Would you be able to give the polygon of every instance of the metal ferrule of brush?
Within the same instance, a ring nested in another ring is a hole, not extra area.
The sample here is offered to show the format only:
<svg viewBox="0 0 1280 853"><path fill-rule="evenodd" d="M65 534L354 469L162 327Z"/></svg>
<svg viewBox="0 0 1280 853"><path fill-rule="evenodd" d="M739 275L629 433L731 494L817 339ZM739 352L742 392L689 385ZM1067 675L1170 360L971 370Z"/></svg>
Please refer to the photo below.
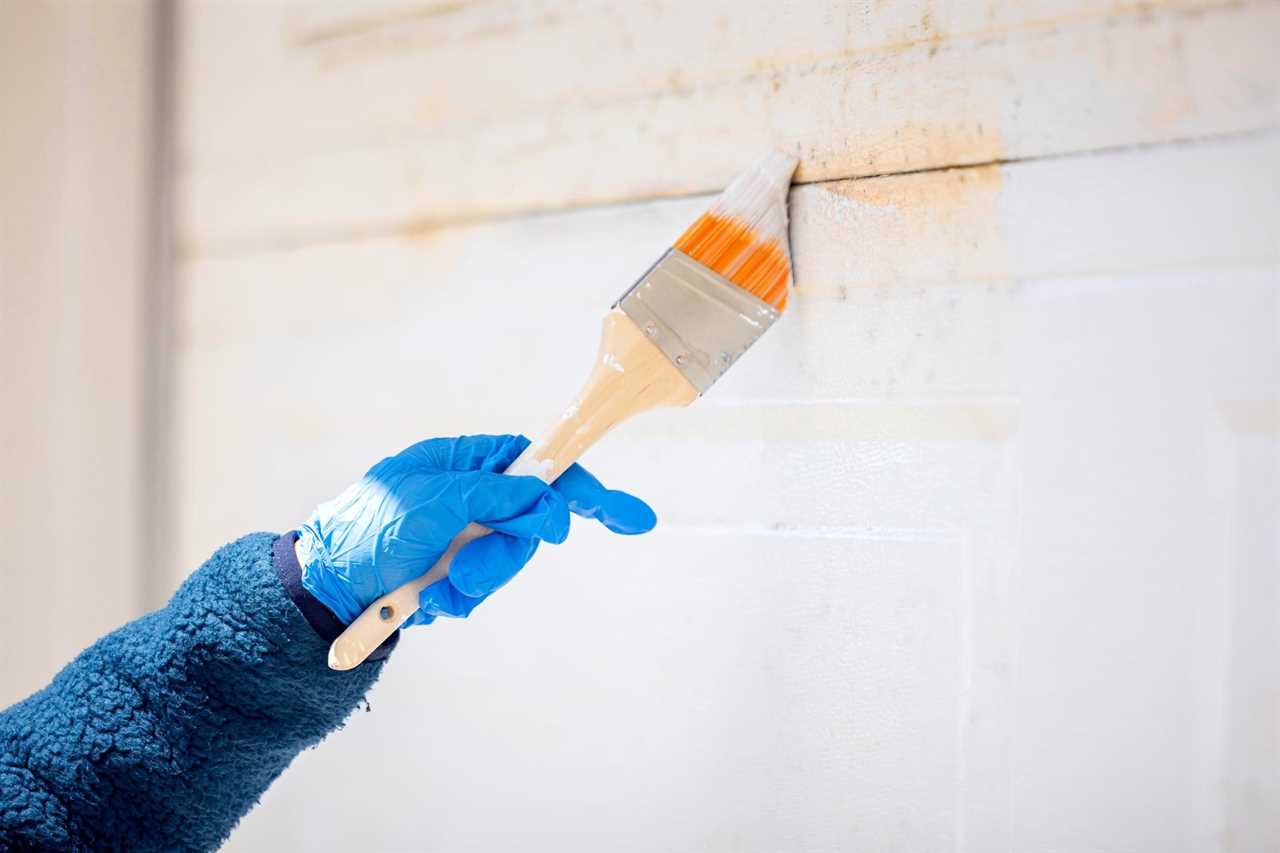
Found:
<svg viewBox="0 0 1280 853"><path fill-rule="evenodd" d="M702 395L780 317L780 312L677 249L671 249L650 268L618 301L614 307L621 309L657 346Z"/></svg>

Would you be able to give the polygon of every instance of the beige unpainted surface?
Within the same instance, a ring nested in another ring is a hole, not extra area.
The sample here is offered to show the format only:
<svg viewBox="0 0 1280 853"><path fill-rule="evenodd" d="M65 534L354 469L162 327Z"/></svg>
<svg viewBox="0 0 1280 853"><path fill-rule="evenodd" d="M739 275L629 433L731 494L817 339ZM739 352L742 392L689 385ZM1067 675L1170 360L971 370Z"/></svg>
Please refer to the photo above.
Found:
<svg viewBox="0 0 1280 853"><path fill-rule="evenodd" d="M0 587L7 605L0 623L0 708L40 687L81 648L139 612L141 605L139 490L142 415L143 283L148 246L146 234L150 90L150 8L148 3L0 2L0 345L0 543Z"/></svg>

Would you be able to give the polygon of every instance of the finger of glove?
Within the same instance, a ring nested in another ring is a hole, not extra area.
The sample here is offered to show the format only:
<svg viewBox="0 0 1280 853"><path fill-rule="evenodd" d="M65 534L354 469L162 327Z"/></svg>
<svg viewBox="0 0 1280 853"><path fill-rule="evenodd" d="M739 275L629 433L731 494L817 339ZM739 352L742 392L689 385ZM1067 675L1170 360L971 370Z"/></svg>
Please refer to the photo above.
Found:
<svg viewBox="0 0 1280 853"><path fill-rule="evenodd" d="M425 613L420 609L414 612L401 626L402 629L412 627L418 625L428 625L435 621L436 617Z"/></svg>
<svg viewBox="0 0 1280 853"><path fill-rule="evenodd" d="M529 440L522 435L479 435L429 439L415 444L398 454L396 458L433 471L479 471L502 472L528 446Z"/></svg>
<svg viewBox="0 0 1280 853"><path fill-rule="evenodd" d="M470 472L456 476L456 487L451 490L459 511L465 520L479 523L494 530L520 537L560 543L567 537L569 528L569 510L563 496L536 477L516 477L484 472Z"/></svg>
<svg viewBox="0 0 1280 853"><path fill-rule="evenodd" d="M437 616L446 616L458 618L466 618L487 596L473 597L466 596L453 585L450 578L444 578L426 587L419 595L419 612L433 619Z"/></svg>
<svg viewBox="0 0 1280 853"><path fill-rule="evenodd" d="M575 463L558 478L553 488L564 497L571 511L583 517L596 519L613 532L628 535L644 533L653 529L657 522L656 514L644 501L626 492L608 489L584 467Z"/></svg>
<svg viewBox="0 0 1280 853"><path fill-rule="evenodd" d="M496 532L472 541L459 550L450 565L449 579L455 588L465 596L474 598L487 596L508 582L532 557L538 546L538 540L513 536Z"/></svg>

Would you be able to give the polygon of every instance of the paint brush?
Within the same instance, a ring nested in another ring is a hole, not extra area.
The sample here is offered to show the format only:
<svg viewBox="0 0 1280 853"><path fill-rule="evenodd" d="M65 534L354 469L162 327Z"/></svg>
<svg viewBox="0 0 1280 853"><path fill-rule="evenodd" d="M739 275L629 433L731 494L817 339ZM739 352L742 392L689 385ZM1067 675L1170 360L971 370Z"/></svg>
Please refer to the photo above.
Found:
<svg viewBox="0 0 1280 853"><path fill-rule="evenodd" d="M685 406L707 391L781 315L785 308L791 272L787 227L787 197L796 158L775 150L750 170L740 175L606 314L596 363L578 396L557 421L507 468L506 475L532 475L551 483L614 426L635 414L662 406ZM343 671L357 666L417 609L420 591L447 575L452 558L463 545L491 531L475 523L467 525L428 572L376 600L331 644L329 667Z"/></svg>

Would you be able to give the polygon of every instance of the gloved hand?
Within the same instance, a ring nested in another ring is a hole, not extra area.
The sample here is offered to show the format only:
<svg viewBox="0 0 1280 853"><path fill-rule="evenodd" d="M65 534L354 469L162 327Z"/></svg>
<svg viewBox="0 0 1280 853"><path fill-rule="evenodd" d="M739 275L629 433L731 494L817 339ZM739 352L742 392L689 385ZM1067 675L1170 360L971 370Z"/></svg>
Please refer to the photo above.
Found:
<svg viewBox="0 0 1280 853"><path fill-rule="evenodd" d="M524 436L477 436L428 439L376 464L369 472L335 499L319 506L300 530L297 548L302 566L302 585L347 625L374 600L429 569L445 551L450 541L471 521L496 531L464 546L453 559L449 576L422 590L418 610L404 625L430 623L439 615L464 617L524 567L542 540L557 544L567 538L570 512L598 520L617 534L645 533L657 524L653 511L639 498L607 488L576 463L551 486L534 477L510 477L500 474L530 443Z"/></svg>

